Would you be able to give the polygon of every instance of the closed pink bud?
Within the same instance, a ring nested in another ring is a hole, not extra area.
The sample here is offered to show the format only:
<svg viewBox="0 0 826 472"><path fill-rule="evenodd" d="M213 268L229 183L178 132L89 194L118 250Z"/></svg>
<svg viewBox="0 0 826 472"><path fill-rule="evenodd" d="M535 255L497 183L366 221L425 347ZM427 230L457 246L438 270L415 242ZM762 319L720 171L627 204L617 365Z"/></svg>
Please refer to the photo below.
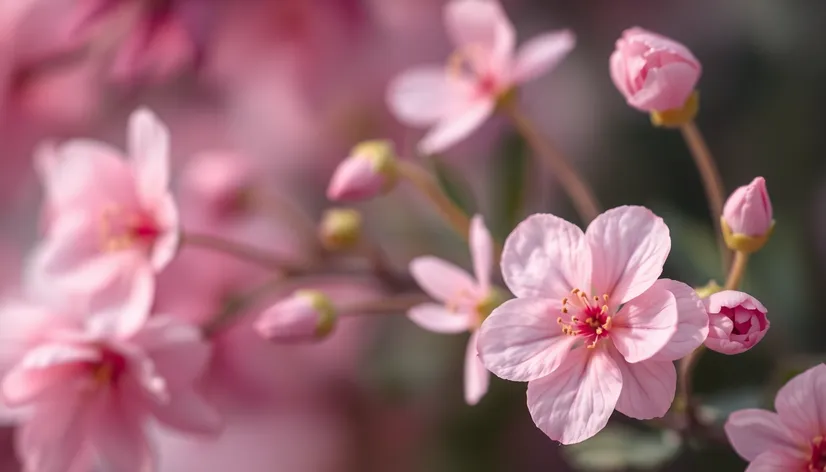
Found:
<svg viewBox="0 0 826 472"><path fill-rule="evenodd" d="M764 337L770 325L769 321L766 316L767 310L760 302L750 295L738 291L726 290L713 294L704 301L709 317L709 333L704 345L712 350L729 355L742 353L750 349Z"/></svg>
<svg viewBox="0 0 826 472"><path fill-rule="evenodd" d="M317 340L326 336L333 330L336 320L335 310L330 300L324 293L313 290L299 290L285 300L277 303L265 311L256 322L255 329L262 336L270 341L288 343L307 342Z"/></svg>
<svg viewBox="0 0 826 472"><path fill-rule="evenodd" d="M630 106L646 112L664 111L683 108L692 93L701 74L701 64L684 45L662 36L636 27L624 31L622 36L616 43L616 48L610 58L610 71L613 82L626 99Z"/></svg>
<svg viewBox="0 0 826 472"><path fill-rule="evenodd" d="M337 168L331 180L327 193L329 199L335 201L353 201L370 199L388 191L394 187L397 180L397 168L395 152L392 143L385 141L367 141L356 146L350 155Z"/></svg>
<svg viewBox="0 0 826 472"><path fill-rule="evenodd" d="M764 177L757 177L750 184L740 187L734 191L725 204L722 218L732 233L752 237L761 237L765 235L771 230L773 223L773 212Z"/></svg>

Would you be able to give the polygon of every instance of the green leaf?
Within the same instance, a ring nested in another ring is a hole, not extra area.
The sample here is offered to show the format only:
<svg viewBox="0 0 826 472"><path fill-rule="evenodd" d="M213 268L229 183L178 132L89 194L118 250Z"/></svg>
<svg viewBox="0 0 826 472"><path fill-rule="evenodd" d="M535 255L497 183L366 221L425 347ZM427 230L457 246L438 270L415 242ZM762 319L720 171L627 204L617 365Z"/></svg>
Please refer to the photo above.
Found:
<svg viewBox="0 0 826 472"><path fill-rule="evenodd" d="M437 182L450 200L469 215L473 215L477 210L477 206L468 182L464 177L439 159L433 158L431 162Z"/></svg>
<svg viewBox="0 0 826 472"><path fill-rule="evenodd" d="M506 237L524 216L526 197L528 192L527 177L530 167L527 143L517 134L512 134L504 139L498 152L492 157L491 192L492 199L490 223L492 233L502 238Z"/></svg>
<svg viewBox="0 0 826 472"><path fill-rule="evenodd" d="M563 449L563 453L568 461L580 470L599 471L613 471L633 468L648 469L660 465L673 458L680 450L681 440L678 434L671 430L659 431L645 431L621 425L611 424L593 438L582 443L569 446Z"/></svg>

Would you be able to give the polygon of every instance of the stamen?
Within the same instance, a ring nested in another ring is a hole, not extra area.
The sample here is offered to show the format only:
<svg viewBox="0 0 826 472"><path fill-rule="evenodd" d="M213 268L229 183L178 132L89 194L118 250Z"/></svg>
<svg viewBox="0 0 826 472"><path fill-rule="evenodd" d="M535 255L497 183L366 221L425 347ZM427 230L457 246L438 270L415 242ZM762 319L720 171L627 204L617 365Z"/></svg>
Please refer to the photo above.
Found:
<svg viewBox="0 0 826 472"><path fill-rule="evenodd" d="M607 302L608 302L609 299L609 295L608 294L604 294L603 297L604 301Z"/></svg>
<svg viewBox="0 0 826 472"><path fill-rule="evenodd" d="M609 331L612 325L612 317L608 316L605 321L603 325L603 328Z"/></svg>

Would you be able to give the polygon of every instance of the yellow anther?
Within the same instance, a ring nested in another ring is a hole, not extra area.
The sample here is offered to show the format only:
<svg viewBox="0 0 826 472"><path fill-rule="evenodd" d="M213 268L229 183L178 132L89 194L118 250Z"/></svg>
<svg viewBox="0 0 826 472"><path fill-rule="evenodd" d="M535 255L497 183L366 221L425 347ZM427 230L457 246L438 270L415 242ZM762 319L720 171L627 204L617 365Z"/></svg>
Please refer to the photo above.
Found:
<svg viewBox="0 0 826 472"><path fill-rule="evenodd" d="M578 294L580 291L580 289L576 288L575 288L570 292L573 294Z"/></svg>
<svg viewBox="0 0 826 472"><path fill-rule="evenodd" d="M603 333L603 328L599 327L596 330L596 334L598 335L602 335Z"/></svg>
<svg viewBox="0 0 826 472"><path fill-rule="evenodd" d="M611 328L612 322L612 317L608 316L610 317L607 317L605 323L603 324L603 328L607 330L608 330Z"/></svg>
<svg viewBox="0 0 826 472"><path fill-rule="evenodd" d="M568 311L567 307L563 307L561 311L563 312L561 313L567 314L568 312Z"/></svg>
<svg viewBox="0 0 826 472"><path fill-rule="evenodd" d="M579 321L577 317L572 317L571 320L574 323L578 323Z"/></svg>
<svg viewBox="0 0 826 472"><path fill-rule="evenodd" d="M606 303L609 299L609 295L608 294L604 294L603 297L603 298Z"/></svg>
<svg viewBox="0 0 826 472"><path fill-rule="evenodd" d="M822 436L818 436L814 438L812 442L814 445L819 446L823 443L824 439L824 437Z"/></svg>
<svg viewBox="0 0 826 472"><path fill-rule="evenodd" d="M587 319L586 317L585 323L591 325L593 322L594 321L592 317L588 317Z"/></svg>
<svg viewBox="0 0 826 472"><path fill-rule="evenodd" d="M567 304L568 302L568 298L566 297L562 299L562 304L563 306Z"/></svg>
<svg viewBox="0 0 826 472"><path fill-rule="evenodd" d="M600 313L604 315L605 314L606 314L608 310L608 306L607 305L603 305Z"/></svg>
<svg viewBox="0 0 826 472"><path fill-rule="evenodd" d="M594 301L598 302L599 301L599 297L597 296L595 296L593 297Z"/></svg>
<svg viewBox="0 0 826 472"><path fill-rule="evenodd" d="M557 319L557 323L560 324L564 323L563 322L563 321L562 317L558 317Z"/></svg>

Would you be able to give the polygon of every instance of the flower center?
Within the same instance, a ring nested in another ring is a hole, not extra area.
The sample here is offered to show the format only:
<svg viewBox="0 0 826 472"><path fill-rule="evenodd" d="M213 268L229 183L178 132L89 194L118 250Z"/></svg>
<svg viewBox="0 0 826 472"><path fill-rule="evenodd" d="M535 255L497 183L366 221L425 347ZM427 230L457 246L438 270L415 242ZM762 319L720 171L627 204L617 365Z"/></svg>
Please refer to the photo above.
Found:
<svg viewBox="0 0 826 472"><path fill-rule="evenodd" d="M126 362L123 356L110 350L104 350L100 361L92 365L92 375L97 386L105 386L115 384L126 369Z"/></svg>
<svg viewBox="0 0 826 472"><path fill-rule="evenodd" d="M826 442L822 436L818 436L813 439L811 443L811 453L810 460L808 464L807 472L822 472L826 471Z"/></svg>
<svg viewBox="0 0 826 472"><path fill-rule="evenodd" d="M594 348L600 340L609 336L612 323L611 311L608 305L609 296L605 294L600 297L596 296L590 297L582 290L576 288L571 291L571 297L563 298L561 312L562 316L558 317L557 322L561 327L563 333L570 336L578 336L584 339L588 348Z"/></svg>
<svg viewBox="0 0 826 472"><path fill-rule="evenodd" d="M151 246L160 235L161 231L154 219L144 213L128 210L113 203L102 210L100 218L100 239L102 249L107 252L111 252L130 249L136 246L147 248Z"/></svg>
<svg viewBox="0 0 826 472"><path fill-rule="evenodd" d="M448 76L466 82L470 82L473 86L473 93L475 97L494 96L498 94L501 88L501 84L496 74L481 65L486 62L484 51L479 47L469 45L455 51L450 57L448 61L447 70Z"/></svg>

